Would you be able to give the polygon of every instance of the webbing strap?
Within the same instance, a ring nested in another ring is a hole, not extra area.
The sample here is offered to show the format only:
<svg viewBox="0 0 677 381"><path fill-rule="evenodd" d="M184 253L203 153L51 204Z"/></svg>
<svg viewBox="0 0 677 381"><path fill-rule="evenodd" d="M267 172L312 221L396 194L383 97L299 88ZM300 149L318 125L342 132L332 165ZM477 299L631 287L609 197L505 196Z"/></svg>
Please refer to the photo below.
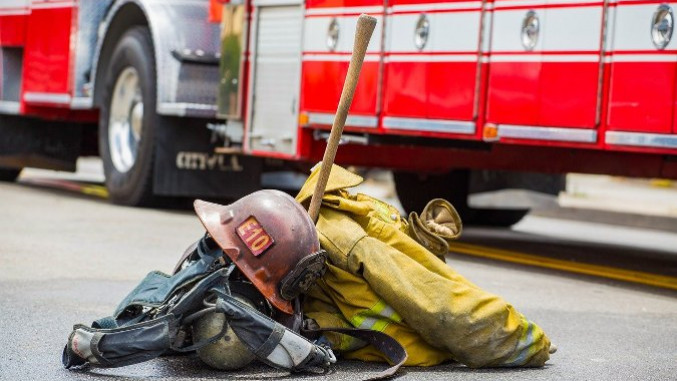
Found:
<svg viewBox="0 0 677 381"><path fill-rule="evenodd" d="M107 317L102 318L95 320L92 324L92 328L101 329L111 329L119 327L114 317L110 316Z"/></svg>
<svg viewBox="0 0 677 381"><path fill-rule="evenodd" d="M393 366L383 371L365 379L366 380L378 380L392 377L407 359L408 355L404 347L392 337L382 332L367 329L349 328L309 328L307 327L302 330L303 335L309 337L317 336L324 332L330 332L348 335L362 340L372 345L386 357Z"/></svg>

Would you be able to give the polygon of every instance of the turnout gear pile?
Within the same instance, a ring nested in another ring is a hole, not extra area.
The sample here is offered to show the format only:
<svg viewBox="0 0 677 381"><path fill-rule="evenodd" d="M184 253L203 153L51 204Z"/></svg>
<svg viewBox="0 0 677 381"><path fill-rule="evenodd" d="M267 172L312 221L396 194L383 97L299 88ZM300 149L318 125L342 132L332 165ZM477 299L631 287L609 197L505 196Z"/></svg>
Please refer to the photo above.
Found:
<svg viewBox="0 0 677 381"><path fill-rule="evenodd" d="M407 222L394 207L363 194L351 195L346 189L360 184L363 179L338 166L333 166L317 224L321 245L328 253L328 270L306 297L303 309L306 316L313 319L322 327L359 327L383 332L397 339L406 349L409 355L405 365L430 366L452 359L472 367L490 367L541 366L549 359L550 341L541 329L526 318L500 297L484 291L461 276L432 253L442 254L451 240L457 237L461 229L459 216L448 203L435 199L420 216L413 214ZM334 349L341 352L345 358L372 361L384 361L383 355L362 341L339 334L326 334ZM318 173L315 169L296 198L301 204L307 203L315 186Z"/></svg>
<svg viewBox="0 0 677 381"><path fill-rule="evenodd" d="M211 366L230 369L244 366L256 358L272 366L293 371L323 371L336 360L330 348L305 339L299 333L302 320L297 295L307 289L324 271L325 255L320 249L316 231L305 210L292 198L283 192L267 190L253 193L226 207L197 200L194 207L208 233L189 248L171 276L158 272L151 272L119 305L112 316L97 320L91 326L75 325L61 358L66 368L88 364L101 367L116 367L147 361L171 350L181 352L197 350L200 357ZM235 339L238 344L227 344Z"/></svg>
<svg viewBox="0 0 677 381"><path fill-rule="evenodd" d="M432 200L420 215L413 213L406 219L392 206L363 194L352 195L346 190L362 182L362 178L333 165L316 227L301 205L307 205L317 182L318 170L314 170L295 200L282 192L269 190L256 192L226 206L197 200L193 206L207 233L187 249L171 275L152 271L118 306L112 316L95 321L91 326L75 325L62 354L65 368L87 364L102 367L115 367L143 362L171 351L184 352L195 351L206 364L219 369L241 369L256 358L272 366L293 371L325 371L336 359L332 350L339 351L345 358L387 362L394 365L374 378L391 376L401 364L427 366L453 360L474 367L519 366L541 366L549 359L550 342L541 329L499 297L481 290L445 264L444 256L461 231L461 219L452 205L441 199ZM299 296L305 292L302 314Z"/></svg>

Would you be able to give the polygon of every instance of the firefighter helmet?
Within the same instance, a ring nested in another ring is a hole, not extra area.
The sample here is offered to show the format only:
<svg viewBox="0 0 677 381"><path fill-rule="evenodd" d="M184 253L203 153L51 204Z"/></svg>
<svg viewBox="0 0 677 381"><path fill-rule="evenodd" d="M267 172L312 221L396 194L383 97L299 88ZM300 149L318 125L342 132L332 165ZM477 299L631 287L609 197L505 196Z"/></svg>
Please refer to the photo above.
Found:
<svg viewBox="0 0 677 381"><path fill-rule="evenodd" d="M270 302L276 308L288 314L294 313L291 301L301 293L306 291L325 271L326 253L321 250L315 226L304 208L286 193L274 190L261 190L248 195L229 205L222 205L196 200L194 204L196 213L209 234L238 268Z"/></svg>

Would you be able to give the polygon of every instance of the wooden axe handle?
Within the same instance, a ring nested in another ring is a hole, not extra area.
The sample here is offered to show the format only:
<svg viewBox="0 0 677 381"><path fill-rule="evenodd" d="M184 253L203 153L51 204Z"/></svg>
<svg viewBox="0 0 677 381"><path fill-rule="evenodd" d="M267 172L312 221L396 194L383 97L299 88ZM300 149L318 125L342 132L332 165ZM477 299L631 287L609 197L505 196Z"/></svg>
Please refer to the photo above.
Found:
<svg viewBox="0 0 677 381"><path fill-rule="evenodd" d="M348 113L348 111L351 105L368 45L377 21L376 18L363 14L358 18L352 55L347 74L327 145L322 162L320 171L318 181L311 199L309 210L309 214L313 222L316 223L318 218L321 202L335 157Z"/></svg>

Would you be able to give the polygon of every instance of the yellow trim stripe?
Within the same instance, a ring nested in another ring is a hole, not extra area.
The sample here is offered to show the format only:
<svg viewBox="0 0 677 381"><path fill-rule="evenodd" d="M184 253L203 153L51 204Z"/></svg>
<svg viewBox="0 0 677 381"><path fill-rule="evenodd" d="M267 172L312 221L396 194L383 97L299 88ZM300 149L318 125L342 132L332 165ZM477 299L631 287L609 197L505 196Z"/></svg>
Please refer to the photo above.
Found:
<svg viewBox="0 0 677 381"><path fill-rule="evenodd" d="M374 323L370 328L370 329L382 332L385 330L390 323L391 322L381 319L377 319Z"/></svg>
<svg viewBox="0 0 677 381"><path fill-rule="evenodd" d="M81 191L83 194L90 195L106 199L109 197L109 194L106 187L98 185L86 185L82 187Z"/></svg>
<svg viewBox="0 0 677 381"><path fill-rule="evenodd" d="M677 278L673 277L637 271L628 270L596 265L572 262L512 251L456 242L450 245L451 252L521 264L552 269L613 279L637 283L653 286L677 290Z"/></svg>
<svg viewBox="0 0 677 381"><path fill-rule="evenodd" d="M103 198L108 198L109 194L105 186L94 184L83 183L83 182L72 180L53 179L37 178L30 178L26 179L21 179L20 182L49 188L54 188L83 194Z"/></svg>
<svg viewBox="0 0 677 381"><path fill-rule="evenodd" d="M361 310L350 319L351 323L354 326L358 328L369 329L380 331L384 331L391 322L394 321L399 323L403 320L398 313L393 308L386 304L384 300L380 300L368 310Z"/></svg>

